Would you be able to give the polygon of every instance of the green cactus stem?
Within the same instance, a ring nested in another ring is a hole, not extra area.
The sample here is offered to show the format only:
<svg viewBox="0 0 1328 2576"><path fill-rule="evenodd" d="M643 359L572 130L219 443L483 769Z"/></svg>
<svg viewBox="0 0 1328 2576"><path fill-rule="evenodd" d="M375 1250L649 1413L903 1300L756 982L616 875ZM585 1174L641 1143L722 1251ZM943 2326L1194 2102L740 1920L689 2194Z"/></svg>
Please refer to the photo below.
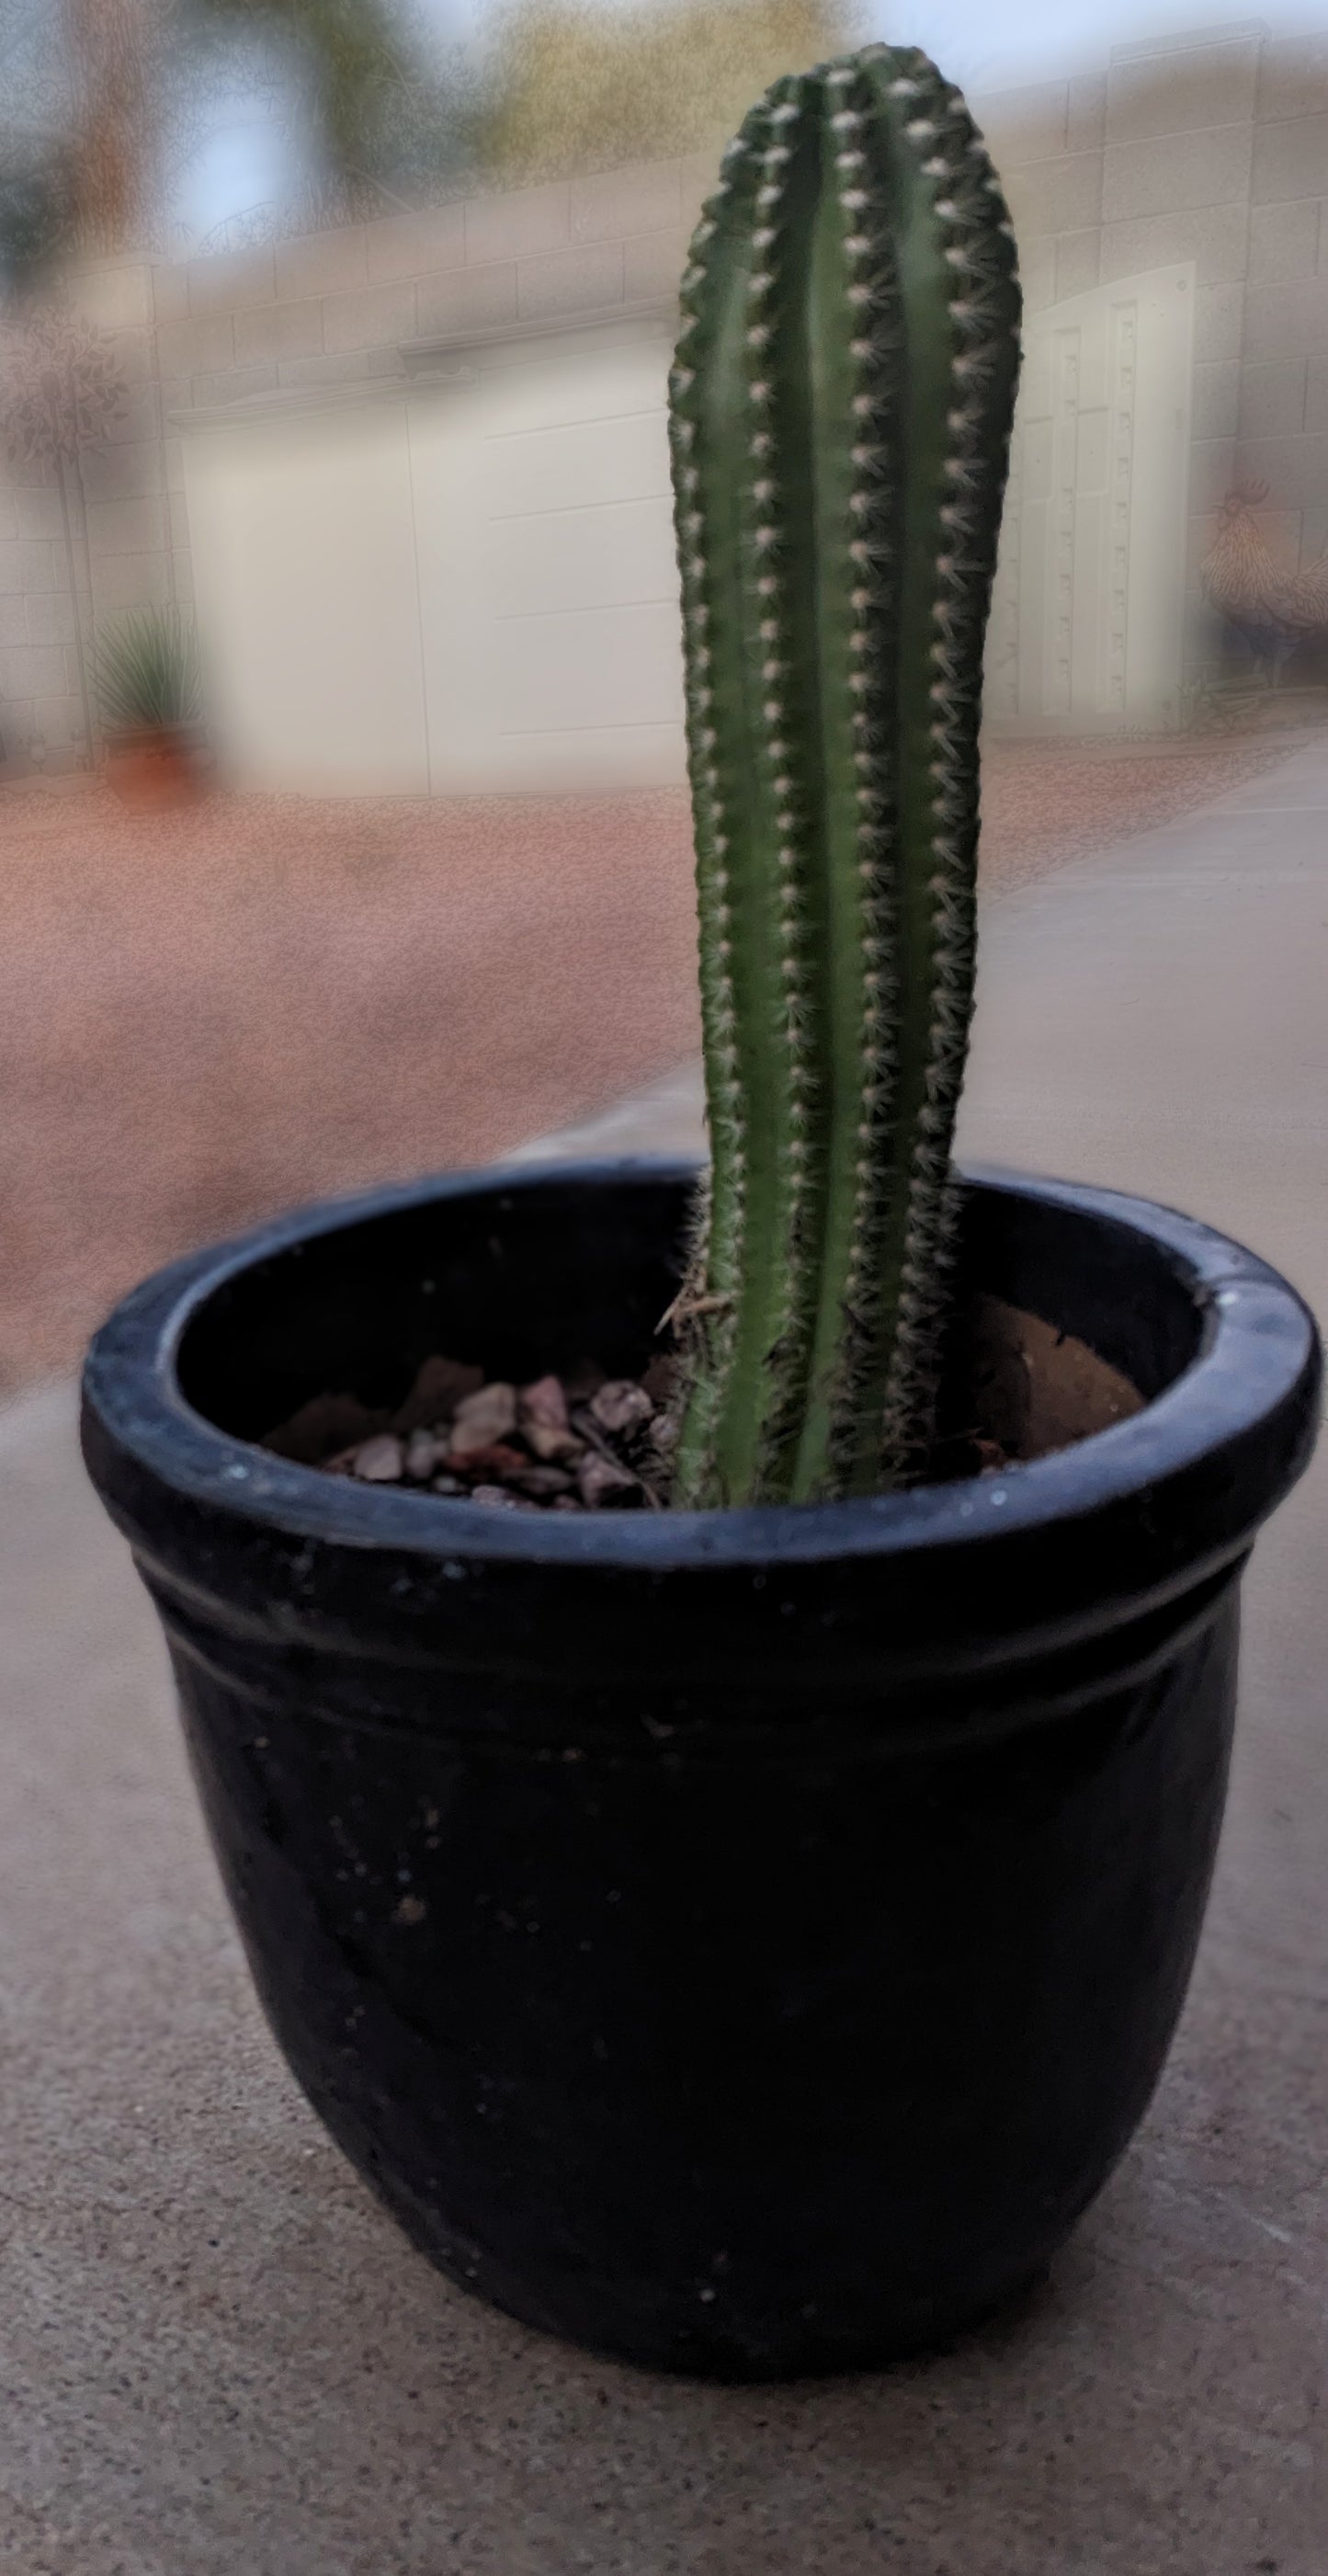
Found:
<svg viewBox="0 0 1328 2576"><path fill-rule="evenodd" d="M959 95L918 51L875 47L775 85L746 119L694 238L671 388L671 443L683 601L689 756L696 839L711 1179L692 1275L679 1307L693 1359L678 1448L675 1500L684 1506L810 1499L874 1491L915 1474L929 1447L956 1208L949 1153L967 1043L973 988L981 666L1017 372L1020 303L1011 230L990 160Z"/></svg>

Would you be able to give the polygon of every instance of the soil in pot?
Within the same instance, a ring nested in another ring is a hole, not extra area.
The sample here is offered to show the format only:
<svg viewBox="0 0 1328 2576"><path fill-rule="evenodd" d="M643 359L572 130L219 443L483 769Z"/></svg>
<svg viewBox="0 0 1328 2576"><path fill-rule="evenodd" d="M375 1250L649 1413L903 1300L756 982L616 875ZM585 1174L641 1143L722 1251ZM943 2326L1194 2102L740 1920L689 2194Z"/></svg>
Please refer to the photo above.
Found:
<svg viewBox="0 0 1328 2576"><path fill-rule="evenodd" d="M268 1434L263 1445L287 1459L360 1480L512 1510L561 1513L668 1507L677 1361L662 1351L639 1377L611 1377L594 1359L520 1386L488 1375L483 1362L439 1354L424 1359L404 1400L394 1410L368 1405L354 1392L330 1391L316 1396ZM1128 1379L1078 1339L995 1297L980 1296L961 1321L929 1480L943 1482L997 1472L1074 1444L1141 1410L1142 1397Z"/></svg>

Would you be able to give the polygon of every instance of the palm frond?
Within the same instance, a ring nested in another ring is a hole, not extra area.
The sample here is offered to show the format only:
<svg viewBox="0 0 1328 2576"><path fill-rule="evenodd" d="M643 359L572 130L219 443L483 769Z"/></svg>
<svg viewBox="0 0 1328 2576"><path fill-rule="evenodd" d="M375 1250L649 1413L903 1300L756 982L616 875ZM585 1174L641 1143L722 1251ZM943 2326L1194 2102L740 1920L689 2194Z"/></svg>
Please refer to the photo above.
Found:
<svg viewBox="0 0 1328 2576"><path fill-rule="evenodd" d="M182 731L198 723L201 710L201 692L194 629L177 608L147 608L126 614L99 642L95 658L96 687L104 723L113 731Z"/></svg>

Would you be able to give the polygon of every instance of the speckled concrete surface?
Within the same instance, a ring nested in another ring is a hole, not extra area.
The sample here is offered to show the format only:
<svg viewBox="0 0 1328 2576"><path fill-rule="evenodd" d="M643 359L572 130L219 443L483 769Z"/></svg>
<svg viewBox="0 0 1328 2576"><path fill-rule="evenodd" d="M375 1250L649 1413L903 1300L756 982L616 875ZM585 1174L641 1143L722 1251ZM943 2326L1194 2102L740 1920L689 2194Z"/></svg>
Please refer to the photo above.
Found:
<svg viewBox="0 0 1328 2576"><path fill-rule="evenodd" d="M1328 1653L1328 1454L1263 1540L1250 1585L1243 1715L1228 1827L1194 1989L1168 2073L1141 2137L1033 2306L939 2360L870 2379L780 2390L713 2391L608 2367L529 2335L449 2289L396 2237L301 2104L261 2026L195 1815L153 1620L75 1465L71 1391L57 1386L0 1416L0 1895L4 2083L0 2316L0 2576L877 2576L1324 2576L1328 2478L1321 2408L1328 2309L1328 1735L1322 1678ZM1192 821L1007 898L989 922L965 1143L980 1153L1153 1190L1248 1235L1328 1312L1328 759L1311 754ZM684 1142L696 1097L684 1076L617 1121L610 1143Z"/></svg>

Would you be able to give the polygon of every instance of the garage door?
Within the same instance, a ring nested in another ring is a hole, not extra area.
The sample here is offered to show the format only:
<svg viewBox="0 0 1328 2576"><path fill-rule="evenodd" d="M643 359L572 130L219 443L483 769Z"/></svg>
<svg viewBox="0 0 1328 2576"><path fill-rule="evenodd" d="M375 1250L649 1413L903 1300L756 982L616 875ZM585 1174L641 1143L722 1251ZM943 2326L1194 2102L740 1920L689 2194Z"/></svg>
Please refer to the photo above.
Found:
<svg viewBox="0 0 1328 2576"><path fill-rule="evenodd" d="M243 788L406 794L615 788L680 782L685 775L678 584L671 513L666 398L673 329L668 318L645 314L449 354L434 380L272 398L186 420L185 463L194 582L213 729L229 778Z"/></svg>
<svg viewBox="0 0 1328 2576"><path fill-rule="evenodd" d="M473 383L419 394L408 406L430 774L435 793L670 784L684 777L678 584L671 514L666 408L670 334L665 325L646 323L530 340L467 354Z"/></svg>
<svg viewBox="0 0 1328 2576"><path fill-rule="evenodd" d="M184 439L191 558L210 727L229 780L244 789L359 794L427 792L428 768L408 426L400 401L284 416L255 406L231 422L220 416Z"/></svg>

